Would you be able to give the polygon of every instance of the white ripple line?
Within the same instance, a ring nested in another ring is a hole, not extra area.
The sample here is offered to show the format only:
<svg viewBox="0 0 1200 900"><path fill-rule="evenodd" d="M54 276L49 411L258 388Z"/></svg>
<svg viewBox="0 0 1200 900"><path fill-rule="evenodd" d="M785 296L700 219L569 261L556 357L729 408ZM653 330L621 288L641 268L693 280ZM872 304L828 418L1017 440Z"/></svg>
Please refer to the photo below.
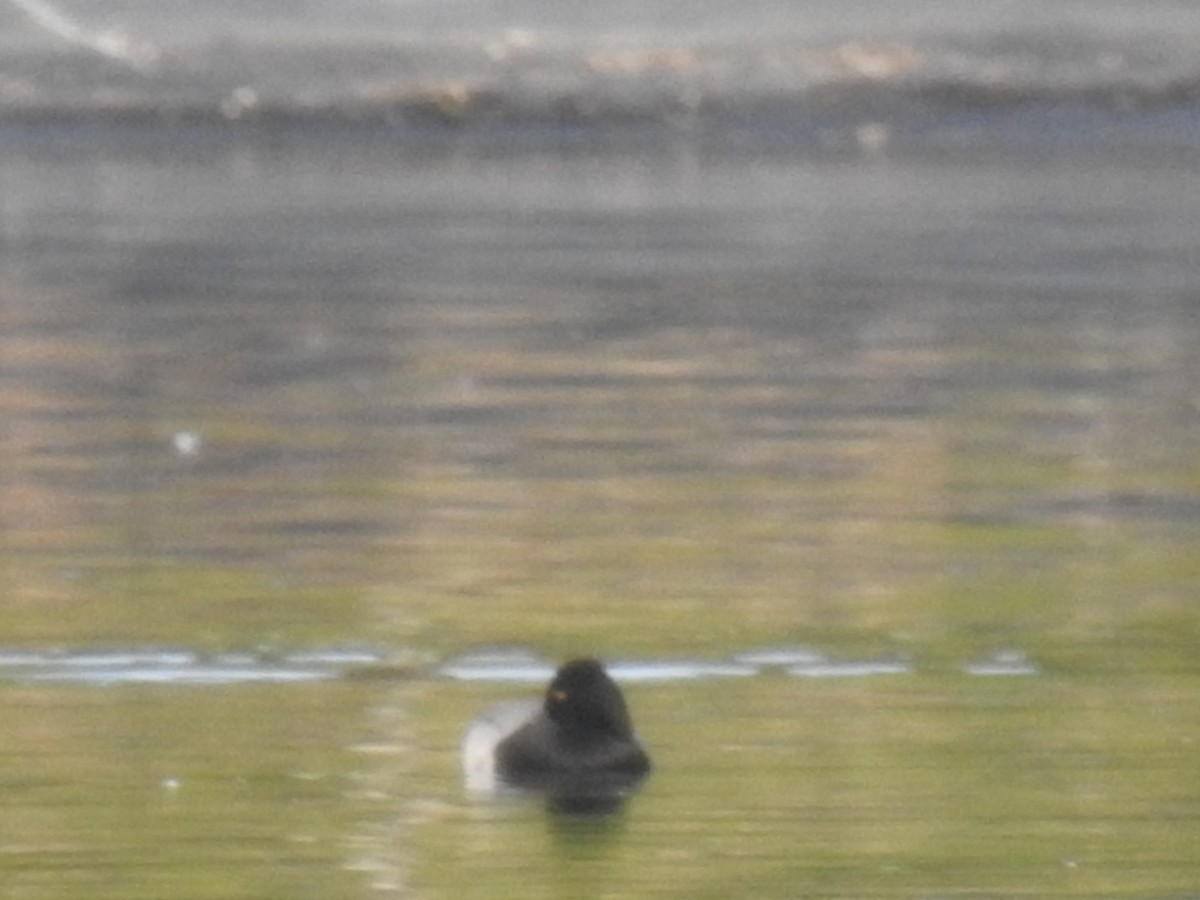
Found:
<svg viewBox="0 0 1200 900"><path fill-rule="evenodd" d="M26 14L36 25L66 41L86 48L140 72L148 71L158 56L157 50L147 45L134 46L128 39L113 31L94 32L43 0L10 0L13 6Z"/></svg>

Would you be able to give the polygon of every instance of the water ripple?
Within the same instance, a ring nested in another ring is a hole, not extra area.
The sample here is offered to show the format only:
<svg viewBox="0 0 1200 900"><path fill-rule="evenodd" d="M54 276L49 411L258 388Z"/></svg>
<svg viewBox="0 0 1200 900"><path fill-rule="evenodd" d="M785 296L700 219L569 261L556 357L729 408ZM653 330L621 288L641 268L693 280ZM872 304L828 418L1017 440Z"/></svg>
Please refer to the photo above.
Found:
<svg viewBox="0 0 1200 900"><path fill-rule="evenodd" d="M1013 650L999 651L984 659L963 665L963 671L968 675L989 677L1006 676L1028 676L1040 674L1038 667L1028 661L1023 653Z"/></svg>
<svg viewBox="0 0 1200 900"><path fill-rule="evenodd" d="M414 669L411 664L399 664L391 654L364 646L333 646L299 649L289 652L239 651L211 654L175 647L136 647L61 649L43 651L14 648L0 649L0 681L97 685L141 684L214 685L250 682L293 683L353 677L397 678L426 677L476 682L542 684L553 676L557 663L524 648L497 647L464 652L426 669ZM605 661L614 678L626 682L676 682L715 678L744 678L778 671L797 678L847 678L912 674L918 667L910 660L893 657L836 660L808 647L778 647L751 648L717 660L684 657L673 659L614 659ZM960 672L973 676L1039 675L1042 671L1018 650L1007 650L961 665Z"/></svg>
<svg viewBox="0 0 1200 900"><path fill-rule="evenodd" d="M33 651L18 649L0 650L0 679L21 682L47 682L98 685L131 684L228 684L244 682L286 683L315 681L340 677L352 668L384 664L386 660L382 654L363 648L328 647L278 655L264 652L233 652L209 655L181 648L131 647L69 650Z"/></svg>

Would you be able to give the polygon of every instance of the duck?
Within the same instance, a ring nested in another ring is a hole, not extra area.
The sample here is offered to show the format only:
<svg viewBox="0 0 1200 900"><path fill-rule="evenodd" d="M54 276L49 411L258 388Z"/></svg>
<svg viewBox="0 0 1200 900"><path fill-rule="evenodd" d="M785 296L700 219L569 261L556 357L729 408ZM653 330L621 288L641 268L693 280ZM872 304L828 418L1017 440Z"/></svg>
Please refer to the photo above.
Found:
<svg viewBox="0 0 1200 900"><path fill-rule="evenodd" d="M514 701L491 708L471 724L462 742L463 762L468 789L491 792L504 788L542 791L554 798L621 795L629 792L647 776L651 768L650 758L636 735L622 692L600 662L593 658L577 658L560 665L539 701Z"/></svg>

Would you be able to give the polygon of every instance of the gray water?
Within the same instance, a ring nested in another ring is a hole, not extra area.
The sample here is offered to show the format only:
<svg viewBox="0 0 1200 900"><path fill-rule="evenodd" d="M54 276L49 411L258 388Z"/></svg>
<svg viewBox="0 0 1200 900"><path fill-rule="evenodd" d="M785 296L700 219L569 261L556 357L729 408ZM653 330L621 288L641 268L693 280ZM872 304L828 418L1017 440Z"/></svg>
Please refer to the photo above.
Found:
<svg viewBox="0 0 1200 900"><path fill-rule="evenodd" d="M6 727L0 882L11 897L979 896L1186 897L1197 890L1197 591L1200 200L1190 4L920 5L745 5L686 16L670 3L582 9L463 1L347 6L127 4L0 4L0 700ZM496 700L535 696L557 660L582 652L605 658L622 684L656 770L617 817L583 822L554 816L535 797L487 803L464 792L457 745L469 720Z"/></svg>

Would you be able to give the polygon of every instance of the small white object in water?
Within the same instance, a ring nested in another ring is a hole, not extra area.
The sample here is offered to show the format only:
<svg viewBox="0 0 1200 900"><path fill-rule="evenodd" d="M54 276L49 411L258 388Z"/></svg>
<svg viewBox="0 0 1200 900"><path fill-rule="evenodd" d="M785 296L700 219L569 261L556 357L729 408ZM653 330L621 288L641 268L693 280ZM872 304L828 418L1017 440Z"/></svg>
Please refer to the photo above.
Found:
<svg viewBox="0 0 1200 900"><path fill-rule="evenodd" d="M259 105L259 98L257 93L252 87L242 86L233 90L220 104L221 113L226 119L235 120L252 111Z"/></svg>
<svg viewBox="0 0 1200 900"><path fill-rule="evenodd" d="M166 790L174 791L179 789L181 785L181 781L179 779L172 777L162 778L161 785Z"/></svg>
<svg viewBox="0 0 1200 900"><path fill-rule="evenodd" d="M183 430L175 433L172 437L172 444L176 454L184 458L192 458L198 455L201 447L201 439L197 431Z"/></svg>
<svg viewBox="0 0 1200 900"><path fill-rule="evenodd" d="M890 140L890 132L886 125L879 123L867 123L855 128L855 138L861 150L869 154L878 154L886 148Z"/></svg>

